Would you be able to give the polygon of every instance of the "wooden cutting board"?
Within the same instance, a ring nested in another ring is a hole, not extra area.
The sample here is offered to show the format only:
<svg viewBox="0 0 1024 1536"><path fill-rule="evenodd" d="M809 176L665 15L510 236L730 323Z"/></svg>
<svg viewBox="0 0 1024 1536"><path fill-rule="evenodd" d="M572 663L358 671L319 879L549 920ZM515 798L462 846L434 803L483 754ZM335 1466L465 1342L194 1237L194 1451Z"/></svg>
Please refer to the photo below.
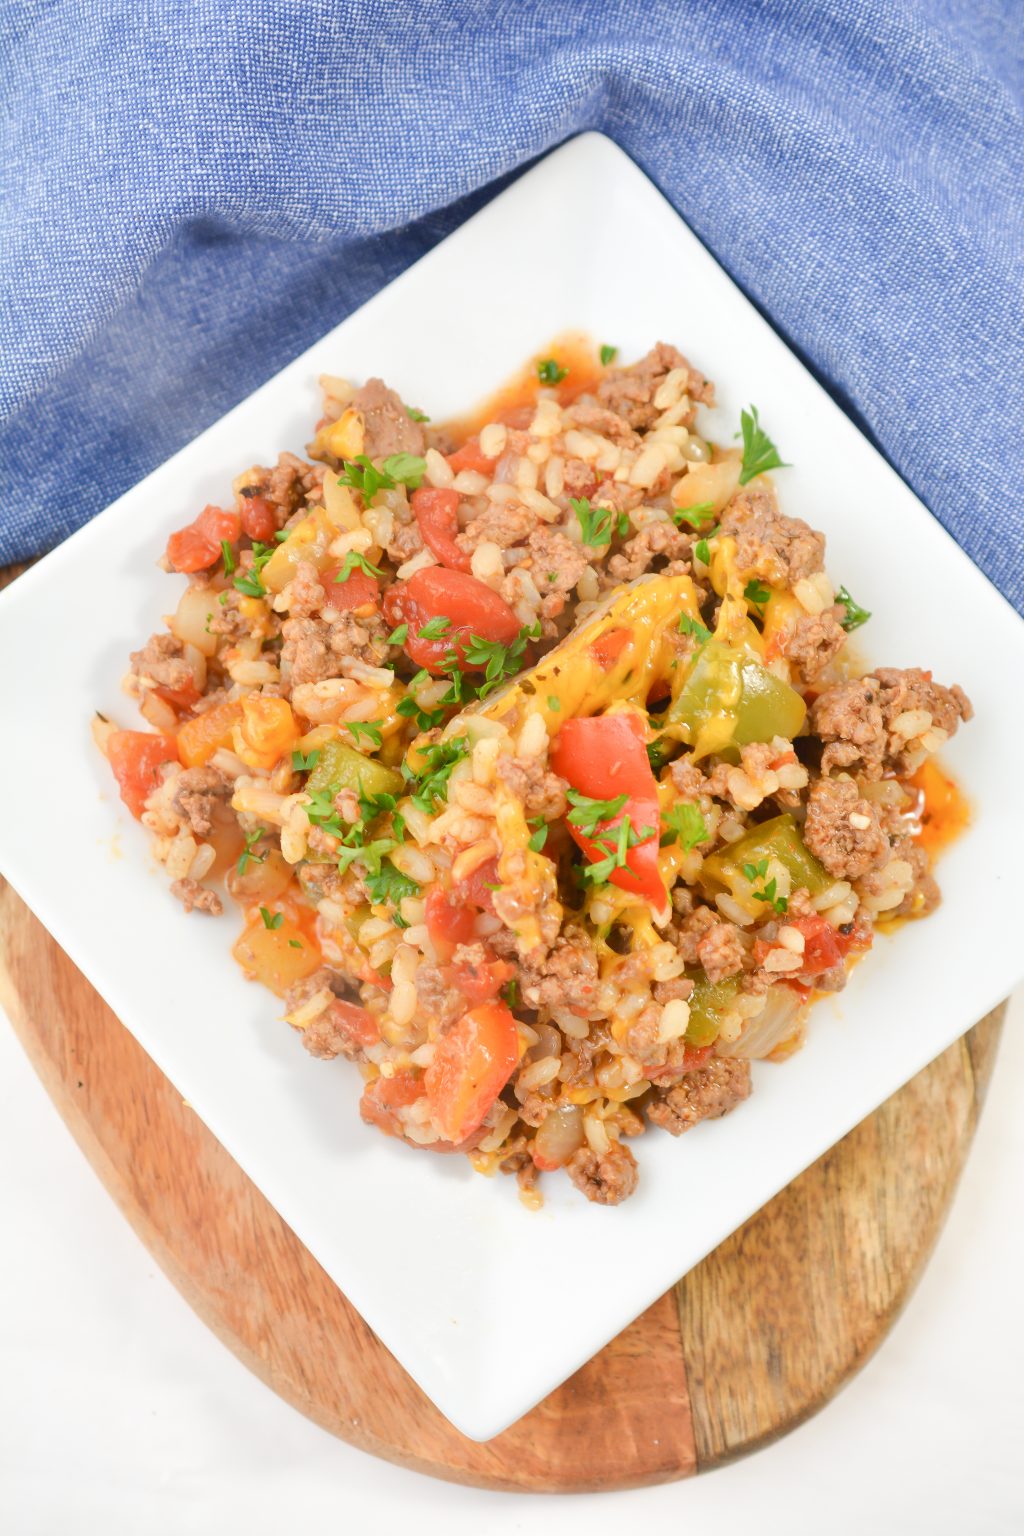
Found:
<svg viewBox="0 0 1024 1536"><path fill-rule="evenodd" d="M465 1439L431 1405L274 1210L182 1099L10 887L0 880L0 1000L62 1117L144 1243L201 1318L263 1382L326 1429L368 1452L442 1478L499 1489L570 1491L617 1489L675 1479L713 1468L781 1436L822 1407L875 1350L907 1299L935 1242L967 1154L994 1060L1005 1004L988 1016L806 1171L537 1408L486 1446Z"/></svg>
<svg viewBox="0 0 1024 1536"><path fill-rule="evenodd" d="M824 1405L877 1347L914 1286L938 1234L971 1142L999 1035L1003 1008L988 1016L771 1202L559 1389L515 1425L485 1446L466 1440L434 1409L306 1250L10 888L0 881L0 999L57 1108L142 1240L206 1324L270 1387L325 1428L366 1451L440 1477L502 1489L577 1491L637 1486L706 1471L785 1433Z"/></svg>

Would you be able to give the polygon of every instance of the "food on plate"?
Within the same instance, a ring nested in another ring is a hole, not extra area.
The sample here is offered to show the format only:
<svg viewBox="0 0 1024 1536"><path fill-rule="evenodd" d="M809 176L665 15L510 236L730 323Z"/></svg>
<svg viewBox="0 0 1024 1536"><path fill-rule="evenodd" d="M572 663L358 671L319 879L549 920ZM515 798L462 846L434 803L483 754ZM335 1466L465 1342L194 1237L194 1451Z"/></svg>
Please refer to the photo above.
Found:
<svg viewBox="0 0 1024 1536"><path fill-rule="evenodd" d="M94 725L127 807L147 828L184 910L221 915L226 893L243 912L234 959L281 999L285 1017L314 1057L348 1057L363 1075L362 1118L413 1148L467 1154L478 1170L515 1172L526 1203L538 1203L538 1174L562 1168L588 1200L615 1205L638 1186L632 1140L652 1126L677 1136L748 1097L751 1059L781 1059L798 1047L812 999L840 988L881 925L925 915L939 901L931 860L964 804L932 757L972 712L965 694L916 668L864 667L846 640L870 616L824 572L825 536L783 510L769 473L784 465L755 408L742 411L736 443L714 444L701 425L714 388L675 347L660 343L636 363L620 366L612 348L557 347L471 426L438 428L383 383L324 378L324 413L306 453L240 474L227 507L207 506L168 539L163 565L183 578L168 625L132 654L127 684L148 729Z"/></svg>

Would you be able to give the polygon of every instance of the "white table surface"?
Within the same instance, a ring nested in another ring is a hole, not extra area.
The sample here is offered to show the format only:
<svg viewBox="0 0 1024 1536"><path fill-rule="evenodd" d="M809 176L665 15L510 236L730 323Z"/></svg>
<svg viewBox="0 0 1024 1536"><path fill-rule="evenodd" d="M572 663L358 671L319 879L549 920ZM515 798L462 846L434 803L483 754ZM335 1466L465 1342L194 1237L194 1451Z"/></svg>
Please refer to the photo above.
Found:
<svg viewBox="0 0 1024 1536"><path fill-rule="evenodd" d="M1024 1245L1024 989L1014 997L985 1111L956 1201L920 1287L879 1353L826 1410L787 1439L719 1473L682 1483L621 1494L563 1497L515 1496L454 1487L379 1462L336 1441L283 1404L211 1336L164 1277L101 1187L31 1071L6 1021L0 1017L0 1530L7 1536L103 1536L280 1535L416 1530L418 1536L497 1536L531 1530L598 1536L632 1525L773 1536L865 1535L999 1536L1024 1530Z"/></svg>

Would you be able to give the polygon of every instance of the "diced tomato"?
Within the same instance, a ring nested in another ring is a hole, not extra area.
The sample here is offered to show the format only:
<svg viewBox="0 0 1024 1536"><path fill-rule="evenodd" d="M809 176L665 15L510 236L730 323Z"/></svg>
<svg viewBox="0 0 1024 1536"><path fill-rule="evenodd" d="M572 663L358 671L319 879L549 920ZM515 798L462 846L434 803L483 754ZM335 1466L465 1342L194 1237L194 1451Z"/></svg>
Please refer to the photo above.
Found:
<svg viewBox="0 0 1024 1536"><path fill-rule="evenodd" d="M472 943L475 931L475 913L472 907L439 885L434 885L428 892L425 905L426 924L429 936L440 961L446 964L451 960L457 945Z"/></svg>
<svg viewBox="0 0 1024 1536"><path fill-rule="evenodd" d="M459 495L453 489L422 486L412 494L411 505L425 543L441 564L450 569L469 572L471 567L470 555L457 544L455 538L459 528L457 514Z"/></svg>
<svg viewBox="0 0 1024 1536"><path fill-rule="evenodd" d="M463 671L482 670L485 664L467 663L465 652L470 636L507 645L517 638L520 628L519 619L510 606L487 585L466 573L433 566L418 571L407 581L394 583L385 594L383 604L385 617L392 626L408 624L405 651L417 665L435 673L446 671L446 659L454 649ZM422 639L418 632L433 618L446 617L451 625L442 638Z"/></svg>
<svg viewBox="0 0 1024 1536"><path fill-rule="evenodd" d="M380 1041L380 1032L376 1020L366 1009L342 999L337 999L332 1002L327 1011L331 1021L340 1034L352 1044L361 1047L374 1045Z"/></svg>
<svg viewBox="0 0 1024 1536"><path fill-rule="evenodd" d="M266 543L273 539L277 525L273 506L267 499L259 495L241 497L241 530L252 540Z"/></svg>
<svg viewBox="0 0 1024 1536"><path fill-rule="evenodd" d="M498 461L496 458L488 458L481 450L478 436L472 437L454 453L447 456L447 461L455 474L468 470L490 475Z"/></svg>
<svg viewBox="0 0 1024 1536"><path fill-rule="evenodd" d="M433 1061L424 1075L424 1081L435 1119L446 1138L455 1144L461 1142L478 1129L515 1068L519 1053L518 1030L512 1012L502 1003L489 1001L472 1009L439 1037Z"/></svg>
<svg viewBox="0 0 1024 1536"><path fill-rule="evenodd" d="M397 1071L391 1078L379 1077L365 1086L360 1103L360 1113L363 1120L376 1126L388 1135L401 1136L401 1123L394 1111L410 1105L422 1096L425 1091L423 1078L410 1072Z"/></svg>
<svg viewBox="0 0 1024 1536"><path fill-rule="evenodd" d="M191 524L171 535L166 548L166 558L174 570L184 573L190 573L209 568L220 558L222 541L235 544L241 533L241 522L237 512L225 510L208 505Z"/></svg>
<svg viewBox="0 0 1024 1536"><path fill-rule="evenodd" d="M181 762L189 768L206 764L218 749L232 747L234 726L240 722L242 714L241 701L229 700L196 716L184 724L177 733L178 752Z"/></svg>
<svg viewBox="0 0 1024 1536"><path fill-rule="evenodd" d="M358 568L351 569L344 581L336 580L343 568L343 564L334 564L320 573L319 578L325 593L325 604L340 611L350 611L371 606L376 607L379 599L379 585L374 577Z"/></svg>
<svg viewBox="0 0 1024 1536"><path fill-rule="evenodd" d="M604 670L610 671L625 648L633 640L633 631L629 628L611 629L588 647L590 653Z"/></svg>
<svg viewBox="0 0 1024 1536"><path fill-rule="evenodd" d="M490 913L494 911L493 888L499 883L497 858L491 858L482 864L465 880L459 883L456 889L462 898L482 911Z"/></svg>
<svg viewBox="0 0 1024 1536"><path fill-rule="evenodd" d="M617 818L597 823L595 838L585 836L577 826L567 823L570 833L592 863L603 860L609 852L602 842L615 843L623 817L628 817L638 835L649 829L643 839L628 851L625 866L613 869L609 881L650 901L659 910L664 909L668 897L658 869L660 814L656 783L646 751L644 722L637 713L623 711L596 717L567 720L561 728L551 751L551 767L581 794L596 800L612 800L625 792L628 800Z"/></svg>
<svg viewBox="0 0 1024 1536"><path fill-rule="evenodd" d="M463 962L442 968L445 979L458 989L471 1004L480 1004L497 997L501 989L515 974L515 967L506 961L496 959L492 956L477 964Z"/></svg>
<svg viewBox="0 0 1024 1536"><path fill-rule="evenodd" d="M145 801L157 784L157 770L162 763L179 760L176 741L171 737L144 732L116 731L107 740L107 756L118 784L122 800L137 819L141 819Z"/></svg>
<svg viewBox="0 0 1024 1536"><path fill-rule="evenodd" d="M802 963L799 974L804 977L814 977L830 969L841 962L843 953L837 940L838 936L835 929L823 918L815 916L795 919L788 925L797 929L804 937L805 944Z"/></svg>
<svg viewBox="0 0 1024 1536"><path fill-rule="evenodd" d="M183 689L172 689L162 686L155 688L153 692L180 713L190 709L200 697L199 690L193 679Z"/></svg>
<svg viewBox="0 0 1024 1536"><path fill-rule="evenodd" d="M657 1083L677 1081L681 1075L697 1070L705 1065L711 1056L714 1049L714 1044L698 1047L686 1044L681 1061L669 1064L662 1068L653 1066L646 1069L646 1075L650 1081Z"/></svg>

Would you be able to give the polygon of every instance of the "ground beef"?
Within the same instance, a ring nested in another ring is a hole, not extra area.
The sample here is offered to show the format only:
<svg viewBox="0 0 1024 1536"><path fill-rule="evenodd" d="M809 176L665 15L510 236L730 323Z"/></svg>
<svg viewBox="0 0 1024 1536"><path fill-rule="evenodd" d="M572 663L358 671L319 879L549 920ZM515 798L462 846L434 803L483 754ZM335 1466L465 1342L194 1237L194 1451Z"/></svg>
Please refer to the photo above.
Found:
<svg viewBox="0 0 1024 1536"><path fill-rule="evenodd" d="M616 1205L632 1194L637 1187L638 1173L636 1162L631 1150L620 1142L612 1141L607 1152L599 1156L587 1147L581 1148L573 1154L566 1165L566 1170L572 1182L590 1201L605 1205Z"/></svg>
<svg viewBox="0 0 1024 1536"><path fill-rule="evenodd" d="M520 980L523 1000L529 1008L568 1009L585 1012L593 1005L598 985L598 960L592 941L581 927L569 923L556 939L549 952L542 957L537 953L528 954L521 959Z"/></svg>
<svg viewBox="0 0 1024 1536"><path fill-rule="evenodd" d="M593 497L594 505L601 508L608 508L618 513L631 511L642 504L645 498L644 490L621 481L605 480L597 488Z"/></svg>
<svg viewBox="0 0 1024 1536"><path fill-rule="evenodd" d="M424 548L424 543L418 522L414 519L407 523L400 523L396 521L392 535L386 547L387 554L396 565L400 565L411 559Z"/></svg>
<svg viewBox="0 0 1024 1536"><path fill-rule="evenodd" d="M714 400L713 386L687 360L675 347L659 342L644 358L629 367L611 370L601 381L596 392L598 403L627 422L632 429L645 430L653 425L661 413L653 404L654 397L669 372L676 369L687 370L686 391L692 401L712 405ZM693 419L692 414L683 424L688 425Z"/></svg>
<svg viewBox="0 0 1024 1536"><path fill-rule="evenodd" d="M624 447L636 447L641 440L624 417L604 406L586 403L581 401L574 404L566 410L565 417L567 424L583 430L590 430Z"/></svg>
<svg viewBox="0 0 1024 1536"><path fill-rule="evenodd" d="M679 1084L665 1090L655 1089L647 1108L647 1118L677 1137L704 1119L717 1118L729 1112L749 1096L751 1089L749 1062L740 1058L713 1058L704 1066L686 1075Z"/></svg>
<svg viewBox="0 0 1024 1536"><path fill-rule="evenodd" d="M905 742L890 731L893 723L903 711L921 709L930 712L933 724L952 735L961 719L969 720L974 710L960 687L947 688L933 682L929 674L918 669L885 669L866 677L829 688L816 699L810 714L810 729L826 744L821 764L824 776L834 768L855 768L871 779L879 779L887 768L901 774L909 768Z"/></svg>
<svg viewBox="0 0 1024 1536"><path fill-rule="evenodd" d="M784 635L780 642L780 650L796 667L803 681L810 682L817 678L844 646L846 634L836 615L836 608L830 608L817 615L805 615L798 620L792 632Z"/></svg>
<svg viewBox="0 0 1024 1536"><path fill-rule="evenodd" d="M218 895L191 878L183 878L173 882L170 888L171 894L182 902L186 914L195 911L216 916L223 912L223 903Z"/></svg>
<svg viewBox="0 0 1024 1536"><path fill-rule="evenodd" d="M446 979L441 967L422 963L416 971L415 985L421 1009L435 1019L442 1028L460 1018L466 1010L465 996Z"/></svg>
<svg viewBox="0 0 1024 1536"><path fill-rule="evenodd" d="M703 772L694 762L689 754L684 753L671 764L670 773L673 784L682 799L695 802L707 791L708 782Z"/></svg>
<svg viewBox="0 0 1024 1536"><path fill-rule="evenodd" d="M859 795L856 784L851 779L821 779L810 786L803 840L829 872L838 879L854 880L886 863L889 856L889 840L880 824L875 806ZM857 825L866 820L867 826Z"/></svg>
<svg viewBox="0 0 1024 1536"><path fill-rule="evenodd" d="M321 583L317 567L311 561L302 561L298 565L291 582L288 595L289 603L288 611L291 618L309 618L319 613L325 604L326 596L324 587Z"/></svg>
<svg viewBox="0 0 1024 1536"><path fill-rule="evenodd" d="M225 636L231 638L242 638L252 633L258 620L246 616L241 609L242 594L233 588L229 588L220 595L207 626L210 634L214 636Z"/></svg>
<svg viewBox="0 0 1024 1536"><path fill-rule="evenodd" d="M543 525L529 535L528 545L532 559L532 572L535 583L542 595L566 593L572 590L590 564L588 555L564 533Z"/></svg>
<svg viewBox="0 0 1024 1536"><path fill-rule="evenodd" d="M183 770L177 777L172 803L175 810L188 824L190 831L198 838L208 837L213 830L218 809L231 797L233 786L212 766L199 766Z"/></svg>
<svg viewBox="0 0 1024 1536"><path fill-rule="evenodd" d="M719 914L715 909L702 905L696 905L684 918L677 936L677 947L685 962L692 965L699 963L699 944L712 928L720 922Z"/></svg>
<svg viewBox="0 0 1024 1536"><path fill-rule="evenodd" d="M541 816L545 822L554 821L565 815L567 808L565 784L556 774L543 768L537 760L519 760L507 756L498 759L496 769L497 777L521 802L528 820Z"/></svg>
<svg viewBox="0 0 1024 1536"><path fill-rule="evenodd" d="M826 745L822 760L822 772L825 776L835 767L858 767L872 780L881 777L886 745L886 730L879 700L880 686L872 676L836 685L822 693L813 704L809 718L810 728Z"/></svg>
<svg viewBox="0 0 1024 1536"><path fill-rule="evenodd" d="M421 426L410 418L399 396L378 378L371 378L353 397L352 406L362 413L365 426L364 451L369 458L376 460L403 452L422 456L425 451L425 437Z"/></svg>
<svg viewBox="0 0 1024 1536"><path fill-rule="evenodd" d="M183 658L184 648L183 642L171 633L153 634L141 650L130 654L131 671L137 676L160 687L173 691L189 690L194 684L194 674L191 665Z"/></svg>
<svg viewBox="0 0 1024 1536"><path fill-rule="evenodd" d="M658 557L663 556L671 560L687 560L693 542L692 535L677 528L670 522L660 520L649 523L625 544L621 552L612 557L608 566L609 574L619 582L632 581L647 571Z"/></svg>
<svg viewBox="0 0 1024 1536"><path fill-rule="evenodd" d="M516 501L489 503L481 513L470 521L463 532L457 536L456 543L467 553L471 553L483 542L491 542L503 549L524 544L538 526L539 520L538 513Z"/></svg>
<svg viewBox="0 0 1024 1536"><path fill-rule="evenodd" d="M309 502L321 498L324 466L311 464L289 452L282 452L275 467L254 466L236 479L234 486L241 507L247 501L259 496L270 505L273 511L277 528L281 528L300 510L304 511Z"/></svg>
<svg viewBox="0 0 1024 1536"><path fill-rule="evenodd" d="M347 611L331 622L314 618L290 618L282 625L283 645L281 654L282 674L290 688L344 675L343 661L350 657L378 666L389 655L385 627L378 613L361 618Z"/></svg>
<svg viewBox="0 0 1024 1536"><path fill-rule="evenodd" d="M766 487L756 486L740 492L727 507L720 522L721 532L732 536L736 542L736 574L742 582L757 577L773 586L792 586L801 579L822 570L825 550L825 537L802 520L788 517L779 512L773 492Z"/></svg>
<svg viewBox="0 0 1024 1536"><path fill-rule="evenodd" d="M740 972L743 968L746 957L746 951L741 941L740 931L736 925L730 922L720 921L708 929L697 943L697 957L704 970L710 983L715 984Z"/></svg>

